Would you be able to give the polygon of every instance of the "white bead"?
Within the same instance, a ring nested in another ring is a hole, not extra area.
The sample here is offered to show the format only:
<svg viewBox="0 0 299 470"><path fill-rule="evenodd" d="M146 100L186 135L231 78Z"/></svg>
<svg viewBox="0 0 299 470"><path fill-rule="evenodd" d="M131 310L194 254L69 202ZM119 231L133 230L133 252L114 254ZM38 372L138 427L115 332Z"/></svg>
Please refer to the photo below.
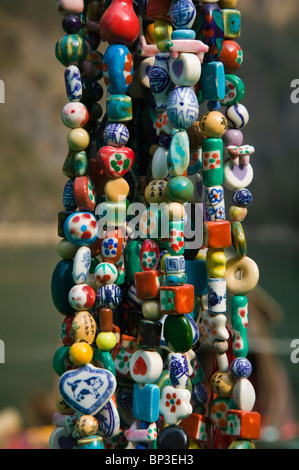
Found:
<svg viewBox="0 0 299 470"><path fill-rule="evenodd" d="M227 354L223 353L225 354L218 354L217 357L218 367L221 372L227 372L229 369L229 363L228 359Z"/></svg>
<svg viewBox="0 0 299 470"><path fill-rule="evenodd" d="M169 71L170 77L173 83L178 86L193 86L199 81L201 74L201 64L199 58L195 54L187 53L180 53L177 58L170 59L169 67Z"/></svg>
<svg viewBox="0 0 299 470"><path fill-rule="evenodd" d="M237 381L234 387L233 392L233 399L238 409L248 412L252 411L256 400L256 396L254 388L249 380L244 378Z"/></svg>
<svg viewBox="0 0 299 470"><path fill-rule="evenodd" d="M163 362L160 355L157 351L141 350L136 351L131 358L130 363L130 373L133 380L138 383L145 384L152 383L156 382L159 378L162 372L163 368Z"/></svg>

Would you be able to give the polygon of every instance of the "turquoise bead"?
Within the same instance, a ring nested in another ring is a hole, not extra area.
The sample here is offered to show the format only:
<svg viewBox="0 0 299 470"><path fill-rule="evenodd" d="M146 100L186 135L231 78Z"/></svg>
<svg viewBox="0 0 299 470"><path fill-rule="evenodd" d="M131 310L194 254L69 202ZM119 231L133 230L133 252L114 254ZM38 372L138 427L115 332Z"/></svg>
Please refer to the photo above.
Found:
<svg viewBox="0 0 299 470"><path fill-rule="evenodd" d="M189 201L193 194L194 190L193 184L189 178L182 176L177 176L170 179L167 185L167 196L170 200L175 202L179 202L183 204Z"/></svg>
<svg viewBox="0 0 299 470"><path fill-rule="evenodd" d="M248 301L246 296L238 295L234 295L231 300L231 320L233 331L233 343L232 347L233 353L235 357L246 357L248 353L247 326L248 328Z"/></svg>
<svg viewBox="0 0 299 470"><path fill-rule="evenodd" d="M184 129L183 131L175 131L173 134L170 145L167 157L167 162L169 174L172 176L182 176L187 169L189 165L190 158L189 143L189 138L187 133Z"/></svg>
<svg viewBox="0 0 299 470"><path fill-rule="evenodd" d="M158 420L159 414L160 390L158 385L154 384L148 384L140 385L136 382L133 388L133 412L134 418L138 420L150 422L154 422Z"/></svg>
<svg viewBox="0 0 299 470"><path fill-rule="evenodd" d="M87 46L85 41L82 37L77 34L71 34L63 36L56 44L55 50L56 58L66 67L72 65L76 65L85 60L87 55Z"/></svg>
<svg viewBox="0 0 299 470"><path fill-rule="evenodd" d="M93 435L95 436L90 436L82 438L77 441L77 449L92 450L104 449L104 444L103 439L102 437L98 435Z"/></svg>
<svg viewBox="0 0 299 470"><path fill-rule="evenodd" d="M125 45L117 44L112 44L107 48L103 57L104 75L104 79L107 89L110 94L126 94L128 88L132 81L133 69L133 61L132 56L129 50Z"/></svg>
<svg viewBox="0 0 299 470"><path fill-rule="evenodd" d="M54 355L53 360L53 368L57 375L61 376L66 372L67 368L67 362L69 362L69 353L70 347L68 346L63 346L59 348L58 348Z"/></svg>
<svg viewBox="0 0 299 470"><path fill-rule="evenodd" d="M107 115L108 121L113 122L113 121L118 122L124 122L132 120L132 102L131 97L123 94L118 95L114 94L107 97L106 103L107 111Z"/></svg>
<svg viewBox="0 0 299 470"><path fill-rule="evenodd" d="M170 350L177 353L184 353L190 350L193 344L193 334L191 325L189 321L185 315L167 315L164 325L164 337L167 345Z"/></svg>
<svg viewBox="0 0 299 470"><path fill-rule="evenodd" d="M184 39L193 40L195 39L196 35L195 31L194 31L191 29L181 29L177 30L174 30L171 35L171 39L176 40Z"/></svg>
<svg viewBox="0 0 299 470"><path fill-rule="evenodd" d="M195 296L199 296L206 295L208 291L208 275L207 273L206 260L196 259L194 260L186 260L185 270L188 280L190 284L194 285L194 290Z"/></svg>
<svg viewBox="0 0 299 470"><path fill-rule="evenodd" d="M176 274L170 274L166 275L165 281L165 285L170 286L174 286L183 285L187 283L187 277L185 273L178 273Z"/></svg>
<svg viewBox="0 0 299 470"><path fill-rule="evenodd" d="M214 61L206 64L202 64L202 71L200 81L201 90L204 98L208 101L214 101L223 100L225 96L225 72L223 63L219 61Z"/></svg>

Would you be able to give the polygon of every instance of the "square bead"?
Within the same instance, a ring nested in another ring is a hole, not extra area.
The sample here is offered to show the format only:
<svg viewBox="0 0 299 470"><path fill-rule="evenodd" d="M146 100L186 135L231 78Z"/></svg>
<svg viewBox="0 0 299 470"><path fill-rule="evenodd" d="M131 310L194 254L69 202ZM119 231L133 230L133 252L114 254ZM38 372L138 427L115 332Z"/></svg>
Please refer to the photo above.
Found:
<svg viewBox="0 0 299 470"><path fill-rule="evenodd" d="M209 438L209 432L210 422L209 418L197 413L193 413L184 419L180 422L180 426L186 431L190 439L202 442L208 442Z"/></svg>
<svg viewBox="0 0 299 470"><path fill-rule="evenodd" d="M160 392L159 386L154 384L150 384L140 385L136 383L133 388L133 413L134 417L138 420L150 422L154 422L158 420L159 416Z"/></svg>
<svg viewBox="0 0 299 470"><path fill-rule="evenodd" d="M222 12L224 24L224 38L227 39L235 39L241 36L241 14L239 10L231 9L223 9Z"/></svg>
<svg viewBox="0 0 299 470"><path fill-rule="evenodd" d="M144 300L152 298L156 298L159 296L160 286L164 277L164 271L150 270L152 271L147 271L136 273L134 275L136 291L136 295L137 299Z"/></svg>
<svg viewBox="0 0 299 470"><path fill-rule="evenodd" d="M252 440L258 440L260 436L261 417L258 412L249 412L238 410L231 410L227 414L227 424L226 433L233 436L237 436L240 438Z"/></svg>
<svg viewBox="0 0 299 470"><path fill-rule="evenodd" d="M204 223L203 228L203 245L207 248L229 248L232 242L231 239L231 225L229 221L225 220L223 221L219 220L217 221L209 221Z"/></svg>
<svg viewBox="0 0 299 470"><path fill-rule="evenodd" d="M192 312L194 307L194 286L190 284L186 284L181 286L164 286L160 288L160 309L162 314L187 314Z"/></svg>
<svg viewBox="0 0 299 470"><path fill-rule="evenodd" d="M200 84L202 93L205 100L210 101L214 101L223 100L225 96L225 72L223 63L219 61L214 61L202 65L202 72L200 80Z"/></svg>

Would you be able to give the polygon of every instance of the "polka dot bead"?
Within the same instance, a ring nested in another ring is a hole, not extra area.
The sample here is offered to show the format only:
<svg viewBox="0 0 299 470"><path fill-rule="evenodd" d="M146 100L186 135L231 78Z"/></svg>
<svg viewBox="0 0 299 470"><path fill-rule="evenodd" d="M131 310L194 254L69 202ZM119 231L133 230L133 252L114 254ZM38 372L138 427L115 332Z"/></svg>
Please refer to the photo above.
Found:
<svg viewBox="0 0 299 470"><path fill-rule="evenodd" d="M62 120L64 124L68 127L72 129L84 127L87 123L89 118L89 114L87 109L85 105L80 102L70 102L63 107L62 114Z"/></svg>
<svg viewBox="0 0 299 470"><path fill-rule="evenodd" d="M252 371L252 366L250 362L247 358L240 357L233 360L230 366L230 369L233 375L238 378L247 378L251 375Z"/></svg>
<svg viewBox="0 0 299 470"><path fill-rule="evenodd" d="M244 105L240 104L236 104L236 105L228 107L226 110L225 114L229 128L241 129L247 125L249 121L249 114L247 109Z"/></svg>
<svg viewBox="0 0 299 470"><path fill-rule="evenodd" d="M84 212L75 212L66 219L64 226L64 231L66 239L71 243L77 246L88 246L93 244L97 239L98 230L96 217L92 213Z"/></svg>
<svg viewBox="0 0 299 470"><path fill-rule="evenodd" d="M72 287L70 291L69 290L68 300L72 308L78 311L83 310L88 310L94 306L96 296L95 292L89 285L85 284L80 284Z"/></svg>

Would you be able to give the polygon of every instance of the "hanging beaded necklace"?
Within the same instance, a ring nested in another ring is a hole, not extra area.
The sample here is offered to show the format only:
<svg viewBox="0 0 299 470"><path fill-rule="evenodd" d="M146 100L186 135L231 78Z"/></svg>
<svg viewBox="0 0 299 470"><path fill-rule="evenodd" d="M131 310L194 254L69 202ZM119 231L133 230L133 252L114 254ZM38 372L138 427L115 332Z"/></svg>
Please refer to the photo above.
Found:
<svg viewBox="0 0 299 470"><path fill-rule="evenodd" d="M66 158L61 170L67 179L63 190L62 209L58 215L58 253L61 258L53 272L51 286L53 305L64 317L61 336L62 344L54 354L53 367L60 380L53 423L57 426L50 438L50 448L99 449L144 449L253 448L260 432L260 414L254 410L255 392L249 378L253 368L247 358L248 294L258 284L259 272L256 263L248 257L243 223L253 196L247 188L254 177L250 160L255 148L243 144L242 130L249 121L248 111L241 102L245 93L244 83L237 74L244 57L238 42L241 30L241 14L236 8L238 1L146 0L56 0L65 35L56 43L56 57L65 68L64 76L67 102L62 111L62 122L68 129ZM211 348L212 374L207 378L200 361L200 350L203 343ZM225 192L232 193L232 204L226 219ZM236 254L227 260L227 250L232 246ZM231 295L229 326L227 298Z"/></svg>

